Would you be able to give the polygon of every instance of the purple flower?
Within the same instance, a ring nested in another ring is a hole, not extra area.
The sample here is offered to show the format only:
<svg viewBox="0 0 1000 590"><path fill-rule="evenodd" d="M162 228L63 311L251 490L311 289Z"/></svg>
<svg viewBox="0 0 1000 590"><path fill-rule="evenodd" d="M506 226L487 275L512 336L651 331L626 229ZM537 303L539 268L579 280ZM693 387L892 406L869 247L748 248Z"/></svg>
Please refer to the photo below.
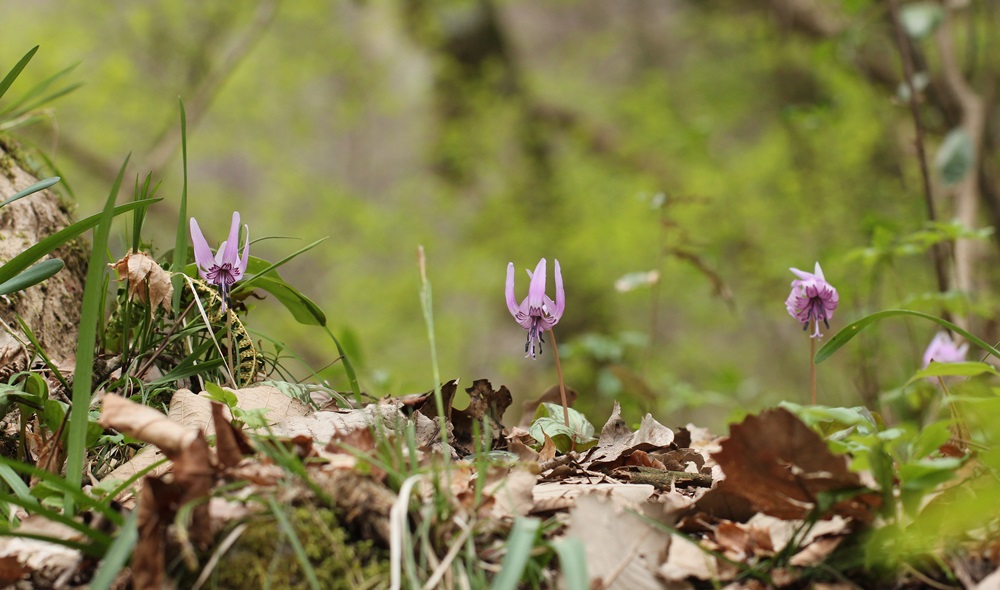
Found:
<svg viewBox="0 0 1000 590"><path fill-rule="evenodd" d="M945 332L942 331L937 333L926 350L923 356L923 368L926 368L932 361L937 362L944 363L965 362L969 345L967 342L958 347L951 337Z"/></svg>
<svg viewBox="0 0 1000 590"><path fill-rule="evenodd" d="M238 237L240 225L240 214L234 211L230 232L227 240L221 243L214 256L200 229L196 220L192 217L190 221L190 228L196 264L200 275L203 280L218 287L223 300L223 307L225 308L231 286L243 277L247 267L248 259L249 243L248 226L246 239L241 258L238 258Z"/></svg>
<svg viewBox="0 0 1000 590"><path fill-rule="evenodd" d="M839 301L839 296L836 289L825 280L821 267L817 261L814 273L809 273L793 268L789 269L799 278L791 282L792 290L785 303L787 309L790 314L803 324L803 330L807 329L810 322L814 322L815 329L811 337L816 338L823 337L819 330L819 324L821 320L827 328Z"/></svg>
<svg viewBox="0 0 1000 590"><path fill-rule="evenodd" d="M555 278L556 302L545 295L546 273L546 261L543 257L538 263L534 272L527 271L530 278L529 294L518 306L514 294L514 263L508 263L505 290L508 309L515 319L528 333L525 347L526 357L534 358L536 345L541 354L542 332L551 329L559 320L565 308L564 292L559 262L555 260Z"/></svg>

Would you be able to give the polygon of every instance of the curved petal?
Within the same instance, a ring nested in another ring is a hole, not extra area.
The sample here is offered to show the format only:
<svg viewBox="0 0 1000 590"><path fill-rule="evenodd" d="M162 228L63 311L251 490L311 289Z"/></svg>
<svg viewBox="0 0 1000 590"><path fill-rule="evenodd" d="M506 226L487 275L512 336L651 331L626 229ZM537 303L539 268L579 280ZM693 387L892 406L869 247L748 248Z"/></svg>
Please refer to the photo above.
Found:
<svg viewBox="0 0 1000 590"><path fill-rule="evenodd" d="M552 314L556 321L560 318L564 311L565 307L565 296L560 266L558 259L554 259L555 275L555 308Z"/></svg>
<svg viewBox="0 0 1000 590"><path fill-rule="evenodd" d="M248 264L248 257L250 241L249 236L249 229L248 225L244 225L245 231L245 243L241 259L240 259L238 268L239 272L238 276L242 276L246 271Z"/></svg>
<svg viewBox="0 0 1000 590"><path fill-rule="evenodd" d="M533 311L541 309L544 303L546 274L546 259L542 258L537 265L534 272L532 273L527 300L529 309Z"/></svg>
<svg viewBox="0 0 1000 590"><path fill-rule="evenodd" d="M814 276L823 281L825 281L825 278L822 270L818 261L815 264L815 269Z"/></svg>
<svg viewBox="0 0 1000 590"><path fill-rule="evenodd" d="M227 263L234 267L238 264L238 236L240 225L240 216L238 212L233 212L231 227L228 238L224 244L220 246L221 257L220 261L220 265Z"/></svg>
<svg viewBox="0 0 1000 590"><path fill-rule="evenodd" d="M507 269L505 291L507 307L512 316L517 318L518 308L514 292L514 277L515 271L513 263L509 261Z"/></svg>
<svg viewBox="0 0 1000 590"><path fill-rule="evenodd" d="M205 270L214 265L214 258L212 253L195 218L190 218L190 230L196 264L198 268L200 276L205 279Z"/></svg>

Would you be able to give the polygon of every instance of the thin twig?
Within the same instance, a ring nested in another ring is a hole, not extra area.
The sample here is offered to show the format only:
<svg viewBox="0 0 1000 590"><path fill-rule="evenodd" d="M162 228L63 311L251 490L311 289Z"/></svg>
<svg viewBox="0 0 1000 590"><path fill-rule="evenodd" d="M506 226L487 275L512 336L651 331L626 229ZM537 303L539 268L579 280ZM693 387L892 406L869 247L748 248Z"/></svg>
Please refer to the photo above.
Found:
<svg viewBox="0 0 1000 590"><path fill-rule="evenodd" d="M924 131L919 112L918 92L913 82L914 72L914 64L910 46L903 29L899 15L897 0L888 0L890 14L901 58L904 76L904 83L908 91L908 102L914 124L916 138L914 143L917 154L922 180L924 199L929 222L935 222L937 218L933 196L931 180L926 154L925 146ZM948 291L948 281L945 265L945 256L940 243L934 243L931 248L938 288L939 292L944 293Z"/></svg>

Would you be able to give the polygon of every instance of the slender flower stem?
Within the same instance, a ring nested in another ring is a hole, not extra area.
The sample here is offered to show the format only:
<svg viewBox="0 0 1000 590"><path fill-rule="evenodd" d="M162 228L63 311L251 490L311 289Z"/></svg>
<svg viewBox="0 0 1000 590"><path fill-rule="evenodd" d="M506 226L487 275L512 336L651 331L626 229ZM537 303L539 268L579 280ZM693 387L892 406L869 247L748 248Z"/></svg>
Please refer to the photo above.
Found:
<svg viewBox="0 0 1000 590"><path fill-rule="evenodd" d="M432 294L431 285L427 277L426 268L426 258L423 246L418 245L418 260L421 282L420 298L429 340L434 384L434 396L436 409L438 417L443 459L446 465L449 457L448 450L448 436L446 412L442 395L440 374L437 356L433 316Z"/></svg>
<svg viewBox="0 0 1000 590"><path fill-rule="evenodd" d="M811 402L813 406L817 404L816 383L816 364L814 360L816 352L816 338L810 338L811 345L811 349L809 361L810 367Z"/></svg>
<svg viewBox="0 0 1000 590"><path fill-rule="evenodd" d="M562 407L563 407L565 425L569 428L570 426L567 397L565 387L564 380L555 338L554 331L550 328L549 333L556 366L560 391Z"/></svg>

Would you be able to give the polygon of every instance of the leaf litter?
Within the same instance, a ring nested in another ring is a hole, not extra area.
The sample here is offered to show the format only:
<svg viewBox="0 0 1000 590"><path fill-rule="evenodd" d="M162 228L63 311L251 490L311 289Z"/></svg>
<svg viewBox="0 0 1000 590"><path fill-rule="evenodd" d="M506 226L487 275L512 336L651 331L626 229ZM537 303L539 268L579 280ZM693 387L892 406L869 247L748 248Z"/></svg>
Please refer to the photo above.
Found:
<svg viewBox="0 0 1000 590"><path fill-rule="evenodd" d="M442 481L423 477L416 489L425 506L444 488L457 516L449 536L475 534L485 540L479 558L489 567L500 567L503 540L516 518L547 518L544 537L553 543L572 538L581 542L591 589L695 588L707 583L754 587L793 587L801 585L854 533L873 526L882 498L823 438L785 408L767 410L732 426L728 437L717 436L692 425L671 429L647 414L635 430L624 420L616 403L593 448L560 454L550 436L535 441L523 427L504 427L503 418L513 399L506 387L495 388L483 378L466 389L471 403L464 409L453 408L459 380L443 383L451 465ZM332 505L340 524L356 538L386 549L400 540L393 534L392 511L400 500L393 491L391 467L370 461L382 444L394 445L415 466L439 462L441 449L433 392L380 400L361 407L317 410L270 384L235 390L236 410L185 389L175 392L167 414L111 394L103 396L100 425L147 444L141 451L112 470L102 483L134 479L116 498L123 510L137 510L139 540L125 576L135 588L159 588L175 574L177 554L186 569L207 576L205 556L226 551L245 528L238 528L266 511L259 497L274 497L281 506ZM38 539L0 538L0 582L64 580L87 562L82 551ZM76 531L34 515L19 530L48 526L48 537L73 539ZM308 485L291 485L281 452L300 460ZM264 427L234 426L233 412L259 410L266 421ZM494 450L487 465L477 465L476 451L483 444ZM482 523L475 531L460 529L462 520ZM554 570L547 579L555 586L559 575Z"/></svg>

